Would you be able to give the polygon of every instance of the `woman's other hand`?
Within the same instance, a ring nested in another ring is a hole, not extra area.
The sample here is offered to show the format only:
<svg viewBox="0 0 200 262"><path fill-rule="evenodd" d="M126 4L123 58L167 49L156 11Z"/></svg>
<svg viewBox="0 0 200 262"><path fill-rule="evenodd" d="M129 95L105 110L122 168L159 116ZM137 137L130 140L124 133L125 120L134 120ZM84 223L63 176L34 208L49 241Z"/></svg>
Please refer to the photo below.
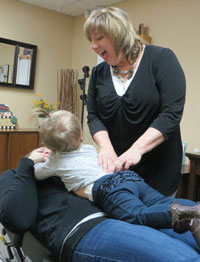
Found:
<svg viewBox="0 0 200 262"><path fill-rule="evenodd" d="M137 141L125 152L120 156L117 159L113 164L115 167L115 171L125 170L129 169L130 166L133 166L139 163L141 159L144 154L150 151L163 142L165 139L161 132L158 130L154 128L150 127L146 131L141 137L139 137Z"/></svg>
<svg viewBox="0 0 200 262"><path fill-rule="evenodd" d="M51 152L48 148L44 147L39 147L41 148L38 148L34 150L27 156L28 158L33 160L35 162L33 163L44 162L48 159L48 157Z"/></svg>
<svg viewBox="0 0 200 262"><path fill-rule="evenodd" d="M139 163L142 157L142 155L140 151L135 149L136 150L133 150L129 149L116 159L113 163L114 172L115 171L127 170L131 167L129 166L133 166Z"/></svg>

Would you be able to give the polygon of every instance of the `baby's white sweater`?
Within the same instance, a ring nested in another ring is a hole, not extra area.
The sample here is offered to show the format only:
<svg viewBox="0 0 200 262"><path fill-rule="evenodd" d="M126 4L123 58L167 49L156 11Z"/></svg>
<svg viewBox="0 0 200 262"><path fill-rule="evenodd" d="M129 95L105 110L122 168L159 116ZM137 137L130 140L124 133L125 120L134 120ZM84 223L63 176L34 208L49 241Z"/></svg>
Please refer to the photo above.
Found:
<svg viewBox="0 0 200 262"><path fill-rule="evenodd" d="M80 148L76 150L69 152L52 152L49 157L49 159L45 162L40 163L36 163L34 167L35 169L35 176L37 180L42 180L52 176L59 176L64 183L68 191L75 191L82 188L94 183L94 182L105 174L101 168L98 163L98 157L96 149L91 145L81 144Z"/></svg>

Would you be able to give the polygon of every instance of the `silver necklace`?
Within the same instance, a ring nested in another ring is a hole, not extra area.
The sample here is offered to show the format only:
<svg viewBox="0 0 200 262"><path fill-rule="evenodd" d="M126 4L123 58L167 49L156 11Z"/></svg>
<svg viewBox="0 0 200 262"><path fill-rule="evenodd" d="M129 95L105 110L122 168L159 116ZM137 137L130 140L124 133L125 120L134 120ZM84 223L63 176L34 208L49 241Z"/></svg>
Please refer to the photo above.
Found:
<svg viewBox="0 0 200 262"><path fill-rule="evenodd" d="M114 75L121 78L119 75L120 74L124 75L124 76L129 74L128 78L129 80L132 76L134 72L135 66L136 68L136 63L134 63L130 66L132 67L128 70L126 70L122 71L124 70L119 70L118 66L112 66L112 70L113 74Z"/></svg>
<svg viewBox="0 0 200 262"><path fill-rule="evenodd" d="M119 70L118 66L112 66L112 69L113 75L118 77L119 78L123 78L125 80L121 75L120 77L120 74L124 76L127 75L128 75L127 79L129 80L133 75L136 65L136 61L142 48L142 45L140 41L138 39L134 45L133 50L133 60L132 58L133 63L131 64L131 68L128 70L122 71L124 70Z"/></svg>

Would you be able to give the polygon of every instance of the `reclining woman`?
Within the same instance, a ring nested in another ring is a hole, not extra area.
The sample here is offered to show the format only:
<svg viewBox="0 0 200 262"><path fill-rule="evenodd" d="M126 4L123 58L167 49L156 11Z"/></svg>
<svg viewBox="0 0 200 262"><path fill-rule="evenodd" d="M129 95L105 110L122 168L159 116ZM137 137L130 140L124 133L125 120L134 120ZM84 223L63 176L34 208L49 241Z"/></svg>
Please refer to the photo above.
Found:
<svg viewBox="0 0 200 262"><path fill-rule="evenodd" d="M37 239L51 251L56 261L89 262L129 262L133 261L142 262L146 261L151 262L195 262L200 261L199 248L194 241L190 232L182 234L177 234L170 229L163 230L163 232L146 226L134 225L121 221L105 217L101 210L90 201L78 196L73 193L68 193L63 184L58 177L52 177L46 180L40 181L36 181L34 177L34 163L45 161L43 148L39 148L30 153L30 155L21 159L16 170L6 170L0 177L0 222L10 231L16 233L23 233L29 229L35 235Z"/></svg>

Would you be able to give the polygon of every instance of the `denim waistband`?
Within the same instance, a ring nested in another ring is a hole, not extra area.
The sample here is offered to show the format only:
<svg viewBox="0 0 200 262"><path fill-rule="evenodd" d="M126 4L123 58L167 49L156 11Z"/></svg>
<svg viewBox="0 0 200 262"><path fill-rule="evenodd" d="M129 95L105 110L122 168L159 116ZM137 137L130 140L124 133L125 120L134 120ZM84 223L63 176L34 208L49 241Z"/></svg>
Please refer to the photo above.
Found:
<svg viewBox="0 0 200 262"><path fill-rule="evenodd" d="M97 180L94 184L93 189L93 193L98 191L98 189L101 189L104 193L108 193L109 192L120 184L129 181L135 182L137 181L141 181L144 179L141 177L136 173L128 170L129 171L121 171L115 172L111 174L106 175Z"/></svg>

